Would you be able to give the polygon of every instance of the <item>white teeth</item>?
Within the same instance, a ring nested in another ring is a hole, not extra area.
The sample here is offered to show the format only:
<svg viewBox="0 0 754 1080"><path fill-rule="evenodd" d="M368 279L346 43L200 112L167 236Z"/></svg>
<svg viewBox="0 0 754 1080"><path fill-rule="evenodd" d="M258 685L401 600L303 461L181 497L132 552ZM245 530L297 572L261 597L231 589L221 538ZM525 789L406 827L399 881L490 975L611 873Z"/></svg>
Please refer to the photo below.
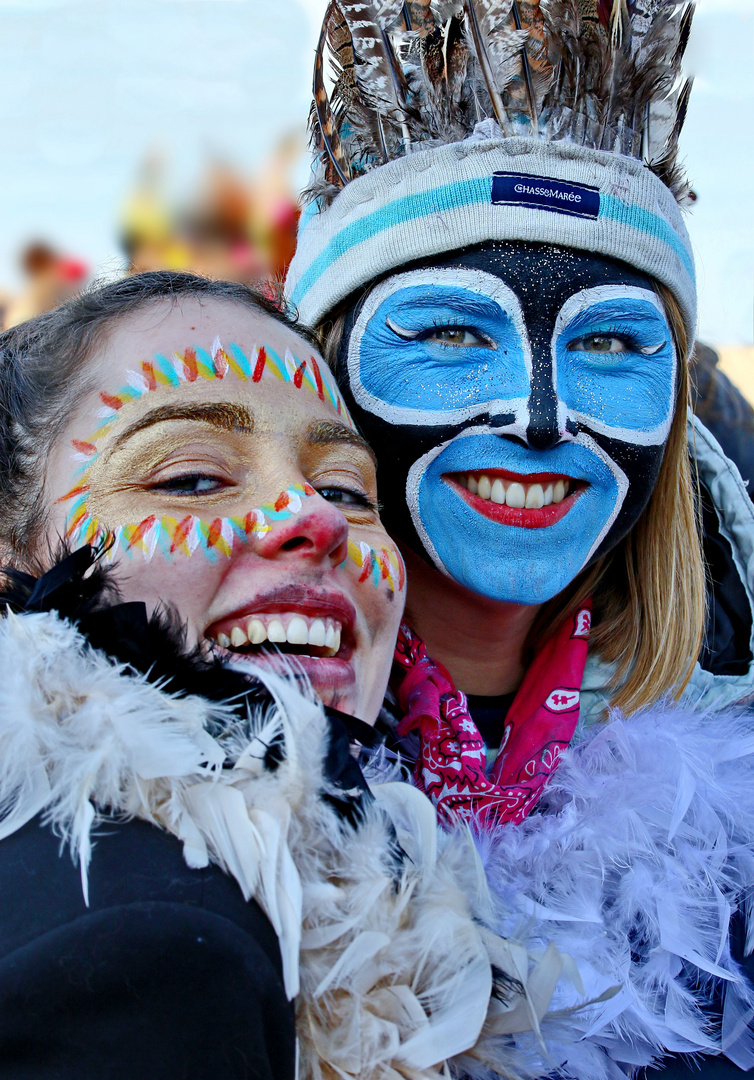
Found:
<svg viewBox="0 0 754 1080"><path fill-rule="evenodd" d="M515 508L523 508L525 505L525 492L522 484L515 482L509 485L506 495L506 501L508 506Z"/></svg>
<svg viewBox="0 0 754 1080"><path fill-rule="evenodd" d="M532 484L526 493L525 504L526 508L541 508L544 504L544 495L542 486L539 484Z"/></svg>
<svg viewBox="0 0 754 1080"><path fill-rule="evenodd" d="M248 622L247 632L250 643L256 645L260 644L267 639L267 630L263 622L257 618L253 618Z"/></svg>
<svg viewBox="0 0 754 1080"><path fill-rule="evenodd" d="M297 613L281 613L280 617L254 616L249 618L245 632L242 626L233 626L229 636L225 633L217 633L217 644L224 648L238 648L249 644L260 645L268 641L274 644L289 644L299 646L310 645L327 650L328 655L335 655L340 650L342 627L336 620L319 618L313 619L310 624L308 618Z"/></svg>
<svg viewBox="0 0 754 1080"><path fill-rule="evenodd" d="M485 474L477 478L469 474L459 476L459 483L472 493L485 500L489 500L498 505L507 505L513 508L539 509L562 501L570 492L570 482L566 478L544 485L538 483L526 484L504 481L500 478L491 478Z"/></svg>
<svg viewBox="0 0 754 1080"><path fill-rule="evenodd" d="M506 501L506 493L502 481L496 478L492 485L490 498L493 503L504 505Z"/></svg>
<svg viewBox="0 0 754 1080"><path fill-rule="evenodd" d="M289 644L304 645L308 643L308 628L307 624L303 618L296 616L290 622L287 629L287 640Z"/></svg>

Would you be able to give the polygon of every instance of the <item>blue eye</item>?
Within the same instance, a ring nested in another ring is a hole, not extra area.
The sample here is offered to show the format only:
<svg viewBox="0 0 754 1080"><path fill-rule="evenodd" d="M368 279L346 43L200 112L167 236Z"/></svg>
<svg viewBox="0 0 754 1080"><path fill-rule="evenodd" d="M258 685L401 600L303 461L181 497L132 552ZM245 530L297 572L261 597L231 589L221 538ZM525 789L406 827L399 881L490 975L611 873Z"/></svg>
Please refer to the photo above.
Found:
<svg viewBox="0 0 754 1080"><path fill-rule="evenodd" d="M151 486L151 490L161 491L182 497L214 493L221 490L227 486L227 482L219 477L196 473L189 473L175 476Z"/></svg>
<svg viewBox="0 0 754 1080"><path fill-rule="evenodd" d="M319 495L329 502L342 507L360 507L376 511L377 507L366 494L357 490L345 487L327 486L316 489Z"/></svg>
<svg viewBox="0 0 754 1080"><path fill-rule="evenodd" d="M629 352L637 353L647 356L652 356L656 354L666 345L666 341L662 340L657 344L642 346L633 338L624 334L612 334L607 332L590 334L572 341L567 345L567 351L590 353L596 355L606 355Z"/></svg>

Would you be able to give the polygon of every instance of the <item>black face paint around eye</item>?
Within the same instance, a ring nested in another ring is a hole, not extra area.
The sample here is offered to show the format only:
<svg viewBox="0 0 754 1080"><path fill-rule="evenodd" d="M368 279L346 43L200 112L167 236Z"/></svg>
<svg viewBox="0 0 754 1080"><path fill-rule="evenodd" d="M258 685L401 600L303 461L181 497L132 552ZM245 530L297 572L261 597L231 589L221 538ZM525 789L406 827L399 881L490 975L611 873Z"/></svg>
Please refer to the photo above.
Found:
<svg viewBox="0 0 754 1080"><path fill-rule="evenodd" d="M617 544L638 520L656 482L674 410L676 362L671 332L649 277L615 260L547 245L493 241L401 272L381 282L348 313L338 375L355 418L378 455L384 521L388 530L465 587L494 599L525 604L545 602L569 584L588 563Z"/></svg>

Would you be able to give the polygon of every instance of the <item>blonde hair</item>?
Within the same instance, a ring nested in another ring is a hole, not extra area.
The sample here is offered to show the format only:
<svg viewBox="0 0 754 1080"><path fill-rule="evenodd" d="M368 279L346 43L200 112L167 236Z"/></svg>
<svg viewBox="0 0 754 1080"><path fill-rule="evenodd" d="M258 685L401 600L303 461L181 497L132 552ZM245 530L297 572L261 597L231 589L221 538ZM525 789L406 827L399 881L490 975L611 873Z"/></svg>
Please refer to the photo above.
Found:
<svg viewBox="0 0 754 1080"><path fill-rule="evenodd" d="M602 659L616 665L611 682L613 693L611 702L628 715L668 694L678 699L689 680L701 648L706 616L706 585L697 502L692 482L687 434L687 409L690 398L689 343L677 301L666 287L655 284L672 330L679 363L678 387L675 412L656 484L648 503L636 524L621 542L540 609L525 646L525 661L590 595L593 599L593 625L589 645ZM324 357L334 369L344 329L344 317L338 314L320 328Z"/></svg>

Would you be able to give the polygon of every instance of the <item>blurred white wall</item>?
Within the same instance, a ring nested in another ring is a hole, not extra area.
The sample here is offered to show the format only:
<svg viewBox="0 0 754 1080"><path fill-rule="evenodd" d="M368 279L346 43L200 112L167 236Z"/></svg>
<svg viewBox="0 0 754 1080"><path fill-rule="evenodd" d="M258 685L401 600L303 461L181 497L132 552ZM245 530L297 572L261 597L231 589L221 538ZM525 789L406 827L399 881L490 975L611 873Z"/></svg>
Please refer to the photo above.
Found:
<svg viewBox="0 0 754 1080"><path fill-rule="evenodd" d="M147 150L161 147L177 189L191 190L208 155L222 156L246 169L261 161L282 134L303 126L308 110L312 59L325 0L11 0L0 2L0 287L17 285L16 255L23 242L40 236L85 259L94 267L114 273L122 263L117 244L117 214ZM697 80L682 146L698 200L689 221L699 268L701 303L700 335L712 343L753 344L754 335L754 0L700 0L688 64Z"/></svg>

